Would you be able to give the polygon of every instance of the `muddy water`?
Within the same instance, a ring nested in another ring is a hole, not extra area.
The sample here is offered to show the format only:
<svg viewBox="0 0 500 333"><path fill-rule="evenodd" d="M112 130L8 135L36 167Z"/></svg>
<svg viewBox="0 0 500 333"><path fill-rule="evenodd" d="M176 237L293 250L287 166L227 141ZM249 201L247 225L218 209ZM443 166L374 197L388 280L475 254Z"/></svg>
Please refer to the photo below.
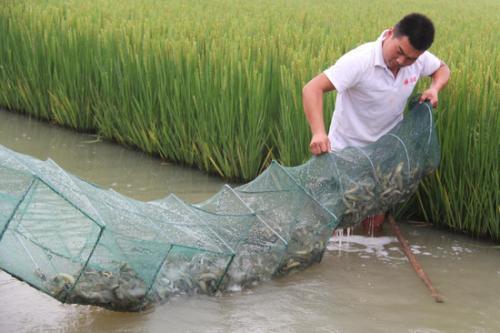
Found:
<svg viewBox="0 0 500 333"><path fill-rule="evenodd" d="M429 293L408 264L388 226L379 237L367 237L360 234L332 238L322 263L296 274L263 283L251 289L215 297L200 296L175 298L151 311L143 313L119 313L93 307L62 304L0 271L0 332L461 332L500 332L500 248L494 244L435 229L427 225L402 223L402 231L409 241L415 254L445 299L445 304L434 303ZM105 142L99 142L95 136L77 134L0 110L0 144L17 151L44 159L50 157L67 170L83 178L140 200L149 200L162 197L172 192L191 202L203 201L217 191L224 182L196 171L167 164L138 152Z"/></svg>

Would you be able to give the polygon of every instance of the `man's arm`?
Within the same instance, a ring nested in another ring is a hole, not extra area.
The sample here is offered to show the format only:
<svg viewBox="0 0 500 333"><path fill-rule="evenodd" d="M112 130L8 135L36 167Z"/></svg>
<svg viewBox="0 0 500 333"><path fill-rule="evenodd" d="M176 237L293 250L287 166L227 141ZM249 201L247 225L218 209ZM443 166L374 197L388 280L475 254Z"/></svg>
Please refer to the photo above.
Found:
<svg viewBox="0 0 500 333"><path fill-rule="evenodd" d="M324 124L323 111L323 94L327 92L335 89L335 87L323 72L315 77L305 85L302 91L302 98L304 111L312 133L312 138L310 144L310 150L312 154L317 155L331 151L330 142L327 135Z"/></svg>
<svg viewBox="0 0 500 333"><path fill-rule="evenodd" d="M423 92L420 98L420 103L424 102L427 98L429 100L433 107L437 107L438 101L438 94L444 87L448 83L451 73L448 66L442 61L440 66L431 76L432 80L431 87Z"/></svg>

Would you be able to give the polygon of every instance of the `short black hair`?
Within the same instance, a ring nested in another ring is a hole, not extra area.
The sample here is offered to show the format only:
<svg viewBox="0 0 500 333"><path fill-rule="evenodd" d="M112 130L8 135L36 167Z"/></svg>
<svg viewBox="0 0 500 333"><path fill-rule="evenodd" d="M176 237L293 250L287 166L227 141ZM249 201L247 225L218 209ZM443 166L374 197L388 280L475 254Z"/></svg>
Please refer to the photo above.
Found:
<svg viewBox="0 0 500 333"><path fill-rule="evenodd" d="M411 44L416 50L423 51L427 50L431 45L433 43L435 31L434 26L432 22L429 18L422 14L416 13L411 13L402 18L394 27L394 37L398 37L407 36Z"/></svg>

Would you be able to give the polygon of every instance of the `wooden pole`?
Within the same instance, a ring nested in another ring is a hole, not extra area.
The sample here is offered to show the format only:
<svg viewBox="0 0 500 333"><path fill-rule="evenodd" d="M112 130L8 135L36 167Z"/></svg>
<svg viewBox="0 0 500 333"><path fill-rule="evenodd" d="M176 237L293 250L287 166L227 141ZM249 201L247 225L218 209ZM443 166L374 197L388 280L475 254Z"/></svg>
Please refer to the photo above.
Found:
<svg viewBox="0 0 500 333"><path fill-rule="evenodd" d="M396 223L391 213L387 213L387 218L391 226L393 232L399 240L401 247L403 251L409 260L411 265L417 274L431 292L431 296L434 298L437 303L445 303L442 297L435 287L431 283L430 279L421 266L418 262L414 254L412 253L406 240L402 235L399 228Z"/></svg>

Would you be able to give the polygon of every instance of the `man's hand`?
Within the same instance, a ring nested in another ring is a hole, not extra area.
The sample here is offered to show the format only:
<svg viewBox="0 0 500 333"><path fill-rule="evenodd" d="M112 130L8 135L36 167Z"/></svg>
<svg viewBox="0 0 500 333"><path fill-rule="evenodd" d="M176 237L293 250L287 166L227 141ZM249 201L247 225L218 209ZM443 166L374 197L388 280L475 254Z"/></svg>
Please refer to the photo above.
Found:
<svg viewBox="0 0 500 333"><path fill-rule="evenodd" d="M423 103L427 99L429 100L433 107L437 107L438 103L438 93L447 83L450 77L450 71L448 67L445 63L441 62L440 67L431 75L432 79L432 83L429 89L425 90L422 94L420 98L419 103Z"/></svg>
<svg viewBox="0 0 500 333"><path fill-rule="evenodd" d="M434 108L437 107L438 103L438 90L434 88L429 88L423 92L419 100L419 102L420 104L424 102L425 100L429 100L431 104Z"/></svg>
<svg viewBox="0 0 500 333"><path fill-rule="evenodd" d="M327 152L330 152L331 149L329 140L326 134L323 118L323 94L327 92L336 89L324 73L321 73L310 81L304 86L302 96L304 111L313 135L310 144L310 150L312 154L317 155Z"/></svg>
<svg viewBox="0 0 500 333"><path fill-rule="evenodd" d="M311 141L310 145L310 149L311 153L315 155L319 155L323 153L327 153L331 151L331 147L330 142L328 137L325 133L321 133L319 134L314 134Z"/></svg>

